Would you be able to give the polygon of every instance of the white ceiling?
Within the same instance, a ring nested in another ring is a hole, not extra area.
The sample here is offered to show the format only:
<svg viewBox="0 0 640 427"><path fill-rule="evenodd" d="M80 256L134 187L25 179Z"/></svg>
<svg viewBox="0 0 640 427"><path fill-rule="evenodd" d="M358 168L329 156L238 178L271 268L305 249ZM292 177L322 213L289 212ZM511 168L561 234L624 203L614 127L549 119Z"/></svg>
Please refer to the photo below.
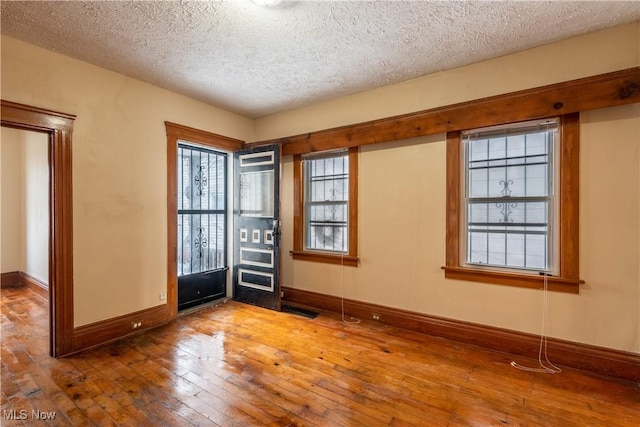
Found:
<svg viewBox="0 0 640 427"><path fill-rule="evenodd" d="M63 2L51 1L1 2L1 33L5 34L165 88L250 117L255 118L394 83L537 46L573 36L640 19L640 1L288 1L272 7L260 7L248 0L221 1L81 1Z"/></svg>

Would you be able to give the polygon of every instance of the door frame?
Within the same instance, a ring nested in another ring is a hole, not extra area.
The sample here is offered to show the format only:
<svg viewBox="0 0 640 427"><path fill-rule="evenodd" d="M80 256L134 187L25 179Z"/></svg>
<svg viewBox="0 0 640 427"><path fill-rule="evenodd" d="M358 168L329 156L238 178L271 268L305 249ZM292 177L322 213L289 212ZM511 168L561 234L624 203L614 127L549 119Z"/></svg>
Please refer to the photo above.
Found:
<svg viewBox="0 0 640 427"><path fill-rule="evenodd" d="M73 352L74 325L73 288L73 220L72 185L72 138L73 126L76 116L52 111L4 100L1 100L1 125L17 129L45 133L49 135L49 257L49 354L54 357L62 357Z"/></svg>
<svg viewBox="0 0 640 427"><path fill-rule="evenodd" d="M233 152L244 148L244 141L165 121L167 140L167 320L172 320L177 316L178 308L177 263L177 160L178 140L190 142L214 149Z"/></svg>

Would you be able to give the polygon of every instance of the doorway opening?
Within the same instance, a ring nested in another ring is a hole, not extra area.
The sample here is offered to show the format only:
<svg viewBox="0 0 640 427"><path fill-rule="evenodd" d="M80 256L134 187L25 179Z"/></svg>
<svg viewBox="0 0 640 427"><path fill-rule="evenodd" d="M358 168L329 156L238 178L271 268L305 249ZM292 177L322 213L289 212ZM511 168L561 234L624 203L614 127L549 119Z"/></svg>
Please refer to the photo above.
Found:
<svg viewBox="0 0 640 427"><path fill-rule="evenodd" d="M71 174L72 166L72 133L75 116L2 100L1 105L1 126L11 128L48 134L49 195L48 212L49 219L48 236L48 248L49 330L50 356L61 357L72 353L74 349L73 274L73 225L72 180Z"/></svg>
<svg viewBox="0 0 640 427"><path fill-rule="evenodd" d="M189 308L230 295L230 274L227 266L230 261L227 210L230 187L227 178L228 154L243 148L243 141L165 121L167 140L167 255L167 320L175 318L179 309L185 311ZM208 288L208 294L202 292L203 286ZM208 282L215 283L212 287ZM213 163L215 167L209 168Z"/></svg>
<svg viewBox="0 0 640 427"><path fill-rule="evenodd" d="M2 204L1 225L2 247L0 263L3 277L14 277L13 284L30 287L38 295L48 300L49 274L49 189L50 171L48 154L49 150L49 135L45 133L2 127L2 136L0 140L0 157L2 159L0 167Z"/></svg>
<svg viewBox="0 0 640 427"><path fill-rule="evenodd" d="M278 145L245 148L243 141L165 121L167 139L167 255L167 320L175 318L179 311L189 308L182 300L183 282L188 281L193 271L205 266L205 274L219 275L217 288L204 302L231 295L237 301L280 310L279 267L279 240L280 232L279 209L280 150ZM227 164L216 172L206 171L205 163L222 162L221 154ZM193 302L198 305L197 290L206 285L196 283L183 289L197 289ZM217 244L212 251L211 240L218 242L226 250L222 251ZM229 208L221 209L222 200L229 204ZM222 185L222 171L229 174ZM210 187L217 178L216 192ZM197 271L193 281L198 282L198 276L203 272ZM206 176L206 187L202 180Z"/></svg>

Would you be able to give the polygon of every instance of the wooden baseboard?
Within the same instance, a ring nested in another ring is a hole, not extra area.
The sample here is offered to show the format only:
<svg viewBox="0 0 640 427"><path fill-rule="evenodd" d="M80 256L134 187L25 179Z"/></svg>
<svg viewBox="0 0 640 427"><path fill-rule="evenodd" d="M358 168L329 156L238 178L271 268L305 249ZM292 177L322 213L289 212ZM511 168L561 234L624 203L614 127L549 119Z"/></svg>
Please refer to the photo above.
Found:
<svg viewBox="0 0 640 427"><path fill-rule="evenodd" d="M13 271L15 272L2 273L0 276L0 287L17 287L26 286L43 298L48 300L49 296L49 292L48 285L40 280L26 273L19 271Z"/></svg>
<svg viewBox="0 0 640 427"><path fill-rule="evenodd" d="M135 312L86 325L74 328L73 345L73 354L84 350L116 340L123 338L127 336L157 327L168 322L168 312L167 305L165 304ZM133 324L141 321L141 326L134 328Z"/></svg>
<svg viewBox="0 0 640 427"><path fill-rule="evenodd" d="M20 274L20 279L21 285L26 286L42 297L47 300L49 299L49 288L47 284L32 276L26 273L22 272Z"/></svg>
<svg viewBox="0 0 640 427"><path fill-rule="evenodd" d="M520 356L537 358L540 342L540 336L510 330L433 316L354 300L344 299L345 314L364 319L372 319L372 313L378 314L384 324L483 347L489 349ZM548 357L556 364L640 383L640 355L633 353L556 339L549 337L547 345ZM291 303L333 312L341 312L342 298L288 287L282 287L283 302Z"/></svg>
<svg viewBox="0 0 640 427"><path fill-rule="evenodd" d="M5 287L14 287L21 286L20 277L20 271L15 271L13 272L0 273L0 287L4 288Z"/></svg>

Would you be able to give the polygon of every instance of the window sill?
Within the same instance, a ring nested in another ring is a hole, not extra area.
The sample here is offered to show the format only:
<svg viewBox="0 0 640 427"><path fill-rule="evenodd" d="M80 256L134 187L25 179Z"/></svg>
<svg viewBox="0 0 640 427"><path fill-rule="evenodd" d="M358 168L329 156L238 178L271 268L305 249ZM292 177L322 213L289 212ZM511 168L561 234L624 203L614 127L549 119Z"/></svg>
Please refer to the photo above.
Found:
<svg viewBox="0 0 640 427"><path fill-rule="evenodd" d="M295 260L300 260L318 262L325 263L348 266L357 267L359 263L359 259L360 258L348 255L339 255L327 253L303 251L290 251L290 253Z"/></svg>
<svg viewBox="0 0 640 427"><path fill-rule="evenodd" d="M445 272L445 278L450 279L487 283L527 288L536 289L543 289L544 285L544 276L513 273L509 272L501 272L490 270L483 270L464 267L453 267L443 266L442 268ZM548 289L552 291L579 294L579 285L584 283L584 280L567 278L552 276L547 276Z"/></svg>

